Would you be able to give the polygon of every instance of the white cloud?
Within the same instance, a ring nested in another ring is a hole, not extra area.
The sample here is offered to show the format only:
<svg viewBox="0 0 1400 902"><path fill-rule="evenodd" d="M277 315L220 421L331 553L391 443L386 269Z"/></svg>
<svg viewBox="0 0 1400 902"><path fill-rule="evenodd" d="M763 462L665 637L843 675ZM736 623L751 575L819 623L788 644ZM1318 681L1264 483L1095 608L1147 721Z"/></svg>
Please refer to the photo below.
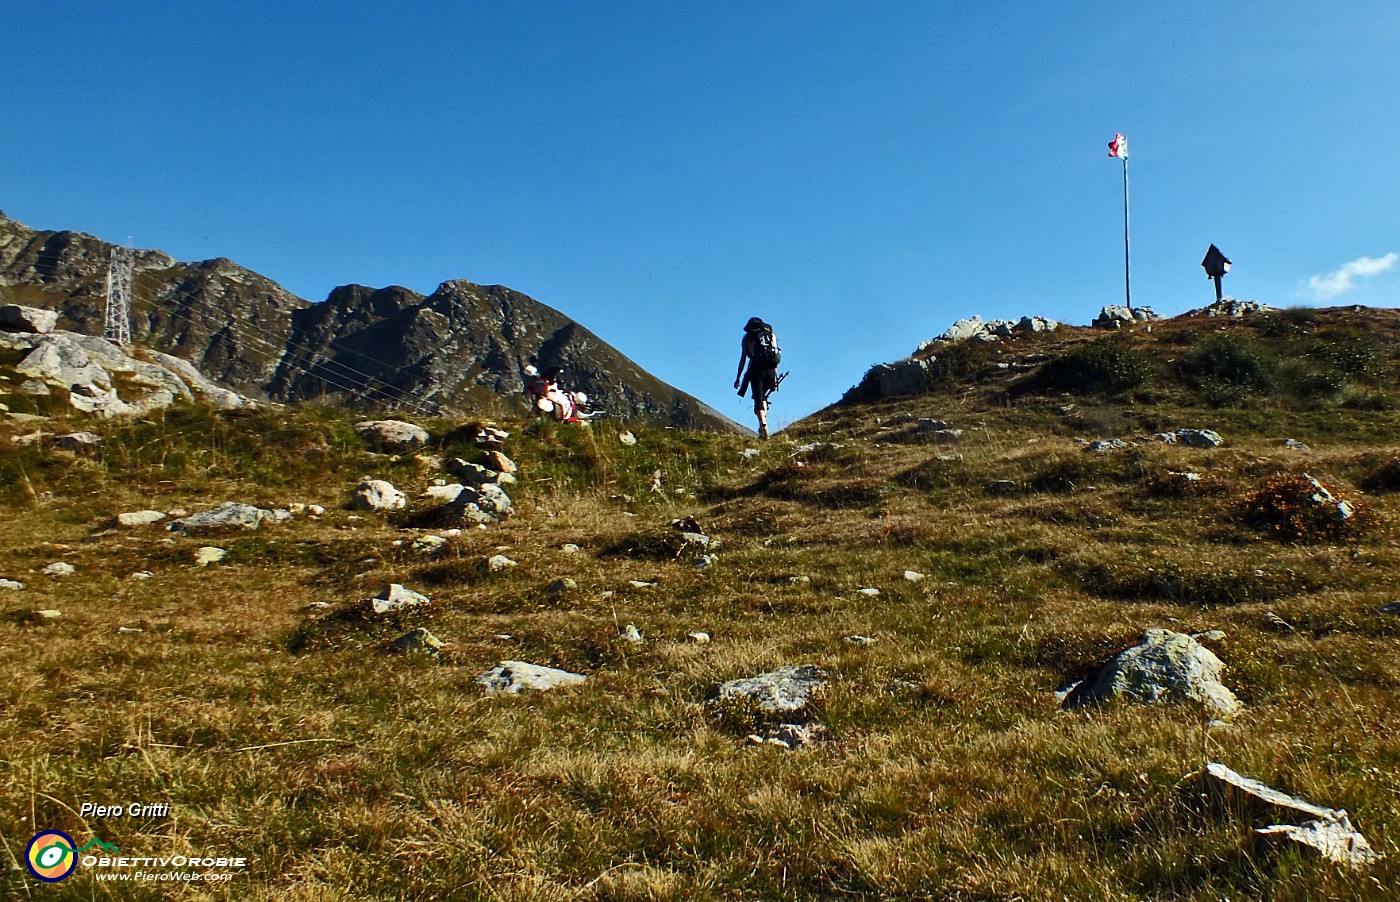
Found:
<svg viewBox="0 0 1400 902"><path fill-rule="evenodd" d="M1400 257L1396 252L1390 252L1381 257L1375 258L1363 256L1346 263L1336 271L1325 275L1314 275L1308 281L1308 287L1318 300L1327 300L1356 288L1356 279L1373 277L1394 268Z"/></svg>

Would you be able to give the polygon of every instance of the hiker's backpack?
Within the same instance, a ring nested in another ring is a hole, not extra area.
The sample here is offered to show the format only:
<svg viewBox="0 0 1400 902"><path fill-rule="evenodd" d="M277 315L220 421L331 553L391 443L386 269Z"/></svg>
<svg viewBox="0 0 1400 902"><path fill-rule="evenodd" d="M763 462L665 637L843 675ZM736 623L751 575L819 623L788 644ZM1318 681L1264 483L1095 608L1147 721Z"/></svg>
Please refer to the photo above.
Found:
<svg viewBox="0 0 1400 902"><path fill-rule="evenodd" d="M771 328L762 328L753 333L753 347L751 355L755 369L775 369L781 361L781 353L774 334Z"/></svg>

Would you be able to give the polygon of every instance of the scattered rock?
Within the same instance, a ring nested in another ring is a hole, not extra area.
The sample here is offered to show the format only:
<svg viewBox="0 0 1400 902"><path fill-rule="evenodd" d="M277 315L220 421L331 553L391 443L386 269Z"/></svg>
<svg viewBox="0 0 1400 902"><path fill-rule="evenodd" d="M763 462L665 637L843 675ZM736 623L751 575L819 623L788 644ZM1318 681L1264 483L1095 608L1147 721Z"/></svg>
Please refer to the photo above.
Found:
<svg viewBox="0 0 1400 902"><path fill-rule="evenodd" d="M554 668L517 661L507 660L478 676L477 681L489 695L517 695L527 690L545 691L582 684L587 680L585 676Z"/></svg>
<svg viewBox="0 0 1400 902"><path fill-rule="evenodd" d="M514 568L518 565L517 562L502 554L497 554L487 559L485 566L486 571L491 573L500 572Z"/></svg>
<svg viewBox="0 0 1400 902"><path fill-rule="evenodd" d="M1303 452L1311 451L1310 447L1306 443L1290 438L1283 440L1283 447L1287 449Z"/></svg>
<svg viewBox="0 0 1400 902"><path fill-rule="evenodd" d="M720 705L740 700L754 704L764 714L789 714L802 711L815 701L827 683L825 672L812 664L786 667L756 676L728 681L718 687L708 701Z"/></svg>
<svg viewBox="0 0 1400 902"><path fill-rule="evenodd" d="M740 457L745 460L751 460L761 455L761 450L754 448L747 448L740 452Z"/></svg>
<svg viewBox="0 0 1400 902"><path fill-rule="evenodd" d="M355 510L385 511L400 510L407 508L407 495L388 482L363 476L353 490L351 502Z"/></svg>
<svg viewBox="0 0 1400 902"><path fill-rule="evenodd" d="M102 445L102 438L94 433L84 431L64 434L55 436L53 440L57 446L67 451L77 454L91 453Z"/></svg>
<svg viewBox="0 0 1400 902"><path fill-rule="evenodd" d="M1121 439L1114 438L1107 440L1096 440L1088 443L1085 448L1085 452L1098 453L1103 453L1116 450L1120 450L1128 447L1127 443Z"/></svg>
<svg viewBox="0 0 1400 902"><path fill-rule="evenodd" d="M927 390L929 377L927 373L932 362L928 359L915 359L911 358L893 363L880 364L870 369L863 383L874 389L875 397L884 398L919 394Z"/></svg>
<svg viewBox="0 0 1400 902"><path fill-rule="evenodd" d="M1400 601L1388 603L1379 608L1379 612L1394 615L1400 615Z"/></svg>
<svg viewBox="0 0 1400 902"><path fill-rule="evenodd" d="M422 554L433 554L443 549L447 544L447 539L441 536L431 534L427 534L419 537L414 540L411 547L415 551Z"/></svg>
<svg viewBox="0 0 1400 902"><path fill-rule="evenodd" d="M499 450L490 450L485 453L484 460L487 467L499 473L506 474L515 474L518 470L517 464Z"/></svg>
<svg viewBox="0 0 1400 902"><path fill-rule="evenodd" d="M64 577L69 576L75 573L76 569L72 564L65 562L55 562L49 564L43 568L41 572L52 577Z"/></svg>
<svg viewBox="0 0 1400 902"><path fill-rule="evenodd" d="M18 393L29 396L38 397L47 397L52 395L51 389L43 383L37 380L29 379L19 385L17 389Z"/></svg>
<svg viewBox="0 0 1400 902"><path fill-rule="evenodd" d="M1286 843L1307 849L1335 862L1357 868L1363 868L1374 863L1378 857L1364 837L1353 828L1345 810L1320 807L1275 789L1259 781L1243 776L1222 764L1211 761L1200 775L1207 793L1215 798L1229 812L1247 815L1257 823L1278 820L1288 821L1254 828L1254 835L1264 841Z"/></svg>
<svg viewBox="0 0 1400 902"><path fill-rule="evenodd" d="M571 578L561 578L551 583L547 586L545 591L550 594L555 595L566 592L576 590L578 586L577 582Z"/></svg>
<svg viewBox="0 0 1400 902"><path fill-rule="evenodd" d="M903 574L904 579L910 582L916 583L922 581L926 578L924 574L911 570L906 570Z"/></svg>
<svg viewBox="0 0 1400 902"><path fill-rule="evenodd" d="M233 502L227 502L216 508L176 520L167 527L169 531L189 536L206 535L239 530L255 530L259 528L263 520L271 517L271 512L251 505Z"/></svg>
<svg viewBox="0 0 1400 902"><path fill-rule="evenodd" d="M1216 448L1223 444L1223 440L1219 434L1211 430L1195 429L1179 429L1174 433L1177 443L1191 447L1209 449Z"/></svg>
<svg viewBox="0 0 1400 902"><path fill-rule="evenodd" d="M62 618L62 612L57 609L44 609L34 611L33 615L38 618L46 620L54 620Z"/></svg>
<svg viewBox="0 0 1400 902"><path fill-rule="evenodd" d="M876 644L878 640L872 637L856 634L843 637L843 642L849 645L862 647Z"/></svg>
<svg viewBox="0 0 1400 902"><path fill-rule="evenodd" d="M400 420L378 420L355 423L354 430L372 446L381 450L397 452L407 452L415 450L428 442L430 437L427 431L415 425Z"/></svg>
<svg viewBox="0 0 1400 902"><path fill-rule="evenodd" d="M657 583L653 581L635 580L630 580L629 585L635 589L643 589L656 587Z"/></svg>
<svg viewBox="0 0 1400 902"><path fill-rule="evenodd" d="M227 557L227 552L225 549L213 546L205 546L196 550L194 557L196 565L203 567L222 562Z"/></svg>
<svg viewBox="0 0 1400 902"><path fill-rule="evenodd" d="M645 642L643 636L635 624L629 623L621 632L621 638L626 642L633 645L641 645Z"/></svg>
<svg viewBox="0 0 1400 902"><path fill-rule="evenodd" d="M463 484L459 483L427 486L422 493L422 498L443 503L454 501L464 488Z"/></svg>
<svg viewBox="0 0 1400 902"><path fill-rule="evenodd" d="M941 419L925 418L919 418L916 422L916 427L922 431L943 431L951 428L947 421Z"/></svg>
<svg viewBox="0 0 1400 902"><path fill-rule="evenodd" d="M1146 630L1142 643L1121 652L1091 676L1057 693L1064 708L1069 709L1122 697L1142 703L1195 701L1217 716L1226 717L1238 711L1241 706L1234 694L1219 681L1225 665L1209 650L1188 635L1160 628Z"/></svg>
<svg viewBox="0 0 1400 902"><path fill-rule="evenodd" d="M373 598L365 600L362 604L373 615L381 615L403 611L411 608L431 605L430 598L420 593L408 589L401 584L392 583Z"/></svg>
<svg viewBox="0 0 1400 902"><path fill-rule="evenodd" d="M825 739L825 728L820 724L783 724L765 729L760 733L749 734L748 739L751 743L758 745L775 746L790 750L795 750L813 745Z"/></svg>
<svg viewBox="0 0 1400 902"><path fill-rule="evenodd" d="M879 588L870 587L858 589L856 593L870 597L875 597L881 594Z"/></svg>
<svg viewBox="0 0 1400 902"><path fill-rule="evenodd" d="M141 511L120 513L117 518L117 525L125 527L136 527L154 524L165 519L167 515L163 512L152 510L145 510Z"/></svg>
<svg viewBox="0 0 1400 902"><path fill-rule="evenodd" d="M47 334L53 331L59 317L58 311L13 304L0 306L0 331L34 334Z"/></svg>
<svg viewBox="0 0 1400 902"><path fill-rule="evenodd" d="M788 583L795 586L806 586L811 584L811 577L804 575L788 576Z"/></svg>
<svg viewBox="0 0 1400 902"><path fill-rule="evenodd" d="M391 650L399 654L414 653L426 653L438 657L446 646L444 642L431 633L427 628L419 627L408 632L394 639L391 645Z"/></svg>
<svg viewBox="0 0 1400 902"><path fill-rule="evenodd" d="M509 437L510 433L497 427L488 425L480 428L475 438L477 446L487 448L500 448Z"/></svg>
<svg viewBox="0 0 1400 902"><path fill-rule="evenodd" d="M514 513L513 503L503 489L495 483L487 483L480 486L465 486L454 500L430 512L433 517L452 523L486 524L506 519Z"/></svg>
<svg viewBox="0 0 1400 902"><path fill-rule="evenodd" d="M152 579L154 576L154 572L144 570L140 571L134 572L127 578L140 581Z"/></svg>
<svg viewBox="0 0 1400 902"><path fill-rule="evenodd" d="M714 565L717 560L717 556L712 554L703 554L695 561L693 565L696 569L705 569Z"/></svg>
<svg viewBox="0 0 1400 902"><path fill-rule="evenodd" d="M696 644L707 644L711 642L711 637L709 633L701 631L692 631L687 634L687 639Z"/></svg>
<svg viewBox="0 0 1400 902"><path fill-rule="evenodd" d="M618 434L619 442L625 446L634 446L637 444L637 440L634 434L629 431L623 431Z"/></svg>
<svg viewBox="0 0 1400 902"><path fill-rule="evenodd" d="M566 543L561 548L561 552L568 554L578 554L582 549L577 544L571 543Z"/></svg>
<svg viewBox="0 0 1400 902"><path fill-rule="evenodd" d="M987 495L1002 497L1017 495L1023 492L1023 486L1019 483L1012 480L1003 479L995 481L984 486L984 491Z"/></svg>
<svg viewBox="0 0 1400 902"><path fill-rule="evenodd" d="M6 578L0 578L0 589L16 591L24 590L26 587L24 583Z"/></svg>
<svg viewBox="0 0 1400 902"><path fill-rule="evenodd" d="M117 631L120 634L131 634L142 633L145 631L140 628L135 628L123 626L120 626Z"/></svg>
<svg viewBox="0 0 1400 902"><path fill-rule="evenodd" d="M1099 316L1095 318L1091 324L1095 328L1106 328L1115 329L1142 322L1149 322L1162 319L1160 315L1156 314L1151 308L1143 307L1130 308L1122 305L1109 305L1102 308Z"/></svg>
<svg viewBox="0 0 1400 902"><path fill-rule="evenodd" d="M1184 316L1194 316L1201 315L1214 317L1221 316L1237 318L1264 313L1276 312L1278 308L1272 307L1256 300L1250 300L1246 301L1225 297L1205 307L1188 311Z"/></svg>

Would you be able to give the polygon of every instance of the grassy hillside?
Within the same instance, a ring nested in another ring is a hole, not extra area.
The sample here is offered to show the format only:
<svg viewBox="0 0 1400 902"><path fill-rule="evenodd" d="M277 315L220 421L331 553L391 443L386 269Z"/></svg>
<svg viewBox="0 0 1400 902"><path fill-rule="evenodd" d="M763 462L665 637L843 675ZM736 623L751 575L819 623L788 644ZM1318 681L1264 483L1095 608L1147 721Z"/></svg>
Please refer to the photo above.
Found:
<svg viewBox="0 0 1400 902"><path fill-rule="evenodd" d="M417 551L399 516L350 512L345 503L360 474L387 478L413 496L439 472L422 459L372 454L342 413L308 408L233 415L192 408L99 428L105 445L90 458L13 436L93 426L73 419L0 424L0 575L28 586L0 592L0 856L11 895L62 898L898 899L1383 898L1400 880L1399 616L1379 612L1400 587L1400 411L1394 311L1290 313L1245 322L1181 321L1127 334L1070 332L942 352L925 396L847 402L798 424L747 458L742 437L638 429L631 447L605 422L588 429L512 421L506 451L520 466L514 519L454 536L436 553ZM1226 633L1214 647L1245 712L1223 725L1191 706L1117 704L1064 713L1053 693L1154 627ZM1250 843L1248 821L1202 806L1187 775L1212 760L1349 815L1384 858L1365 872ZM63 829L80 844L95 835L133 855L245 855L251 867L224 886L101 884L83 870L56 889L21 880L24 843L42 826ZM704 703L718 683L790 664L819 664L832 680L816 711L827 741L794 751L747 742L760 717ZM116 514L145 508L202 510L229 499L269 507L318 502L329 510L226 539L171 538L158 526L112 527ZM474 679L503 658L561 667L590 677L581 688L517 698L486 698ZM314 601L345 607L395 581L432 597L429 611L381 623L307 610ZM1357 506L1344 529L1289 507L1289 479L1305 472ZM1184 427L1215 429L1226 443L1213 451L1147 441L1092 454L1075 439L1131 438ZM81 803L170 803L169 818L102 820L77 816ZM450 645L442 657L388 654L390 640L420 624ZM463 423L427 422L439 455L479 455ZM704 569L669 523L689 516L721 543ZM206 544L229 551L223 564L196 568L193 553ZM942 418L962 435L934 437L917 418ZM496 553L519 563L498 573L483 566ZM70 577L41 574L55 560L76 566ZM638 646L619 636L629 623L646 637ZM563 576L578 588L547 592Z"/></svg>

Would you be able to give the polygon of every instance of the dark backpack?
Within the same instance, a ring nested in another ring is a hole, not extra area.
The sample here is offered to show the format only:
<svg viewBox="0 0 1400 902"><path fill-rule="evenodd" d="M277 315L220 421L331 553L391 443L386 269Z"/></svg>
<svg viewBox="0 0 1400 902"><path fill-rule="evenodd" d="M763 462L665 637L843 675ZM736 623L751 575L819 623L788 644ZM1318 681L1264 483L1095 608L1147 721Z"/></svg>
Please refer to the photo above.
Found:
<svg viewBox="0 0 1400 902"><path fill-rule="evenodd" d="M755 369L775 369L781 361L781 353L774 334L770 327L757 330L752 334L753 344L751 355Z"/></svg>

